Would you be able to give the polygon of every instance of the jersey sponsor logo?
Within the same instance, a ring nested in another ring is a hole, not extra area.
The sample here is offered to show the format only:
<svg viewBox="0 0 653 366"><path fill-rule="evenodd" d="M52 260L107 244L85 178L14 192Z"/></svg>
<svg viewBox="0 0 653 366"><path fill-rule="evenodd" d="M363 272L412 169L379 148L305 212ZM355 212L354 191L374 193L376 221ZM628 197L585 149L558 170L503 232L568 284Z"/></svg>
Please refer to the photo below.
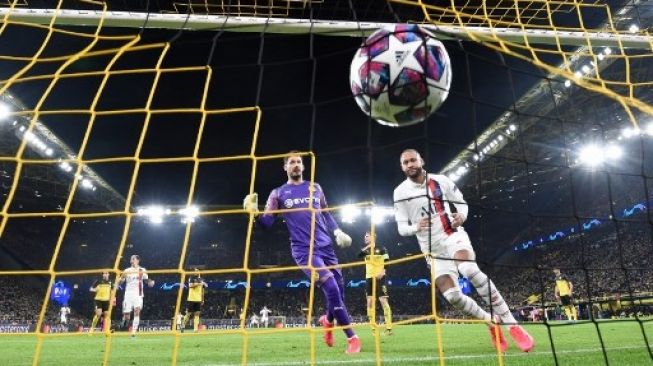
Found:
<svg viewBox="0 0 653 366"><path fill-rule="evenodd" d="M314 203L319 202L319 198L317 197L312 197L314 198L308 197L305 197L301 198L289 198L284 200L284 206L287 208L292 208L294 205L307 204L313 201Z"/></svg>

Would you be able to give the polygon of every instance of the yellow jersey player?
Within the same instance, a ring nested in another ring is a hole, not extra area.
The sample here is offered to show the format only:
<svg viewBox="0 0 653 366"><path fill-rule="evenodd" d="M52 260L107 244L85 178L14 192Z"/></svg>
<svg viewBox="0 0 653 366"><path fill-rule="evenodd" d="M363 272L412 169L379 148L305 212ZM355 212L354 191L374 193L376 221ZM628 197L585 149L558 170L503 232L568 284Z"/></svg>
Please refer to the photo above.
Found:
<svg viewBox="0 0 653 366"><path fill-rule="evenodd" d="M193 329L196 333L199 327L201 310L204 300L204 289L208 286L201 277L199 269L195 268L194 271L194 275L189 277L188 282L188 295L186 305L186 312L181 330L182 332L187 326L191 316L193 316Z"/></svg>
<svg viewBox="0 0 653 366"><path fill-rule="evenodd" d="M363 257L366 265L366 286L367 308L367 313L371 325L375 324L373 315L375 307L375 300L373 294L373 282L377 281L376 293L383 309L386 329L385 332L386 335L392 335L392 312L388 301L389 297L387 285L385 266L385 261L389 259L387 248L375 245L372 252L372 246L375 242L375 238L370 232L366 232L364 239L364 246L358 256Z"/></svg>
<svg viewBox="0 0 653 366"><path fill-rule="evenodd" d="M573 302L573 286L572 282L567 279L567 277L561 274L560 269L557 268L553 269L555 277L555 295L556 299L561 305L566 315L568 320L573 321L577 321L577 312L575 306Z"/></svg>
<svg viewBox="0 0 653 366"><path fill-rule="evenodd" d="M94 315L89 332L93 333L97 324L101 317L103 318L102 329L105 331L110 329L109 304L110 305L111 292L113 285L109 278L109 272L102 272L102 278L94 282L88 291L95 293L94 301L95 303L95 308Z"/></svg>

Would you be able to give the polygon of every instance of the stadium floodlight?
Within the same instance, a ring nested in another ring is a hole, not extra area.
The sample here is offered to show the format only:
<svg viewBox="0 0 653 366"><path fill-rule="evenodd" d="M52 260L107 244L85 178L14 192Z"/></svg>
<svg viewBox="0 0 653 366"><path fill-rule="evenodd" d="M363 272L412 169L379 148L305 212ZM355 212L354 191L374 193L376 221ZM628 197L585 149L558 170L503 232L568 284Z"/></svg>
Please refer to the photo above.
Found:
<svg viewBox="0 0 653 366"><path fill-rule="evenodd" d="M597 166L603 162L604 158L604 153L602 149L595 145L587 145L580 150L579 157L580 162L586 165L593 167Z"/></svg>
<svg viewBox="0 0 653 366"><path fill-rule="evenodd" d="M604 51L602 52L606 55L610 55L612 52L611 48L609 47L605 47Z"/></svg>
<svg viewBox="0 0 653 366"><path fill-rule="evenodd" d="M8 118L11 112L11 110L10 106L4 103L0 103L0 121L5 119Z"/></svg>
<svg viewBox="0 0 653 366"><path fill-rule="evenodd" d="M511 131L515 131L517 129L516 125L512 124L509 125L509 130Z"/></svg>
<svg viewBox="0 0 653 366"><path fill-rule="evenodd" d="M569 80L565 80L564 85L564 86L568 88L571 87L571 81Z"/></svg>
<svg viewBox="0 0 653 366"><path fill-rule="evenodd" d="M66 172L71 172L73 168L72 167L68 162L61 162L59 165L60 168Z"/></svg>
<svg viewBox="0 0 653 366"><path fill-rule="evenodd" d="M645 130L647 135L648 134L649 136L653 136L653 122L650 122L646 127Z"/></svg>
<svg viewBox="0 0 653 366"><path fill-rule="evenodd" d="M86 178L82 178L80 182L80 185L84 188L88 189L92 188L92 184L90 180Z"/></svg>
<svg viewBox="0 0 653 366"><path fill-rule="evenodd" d="M623 151L621 147L613 144L610 144L607 148L605 153L605 157L611 159L616 160L620 159L623 155Z"/></svg>
<svg viewBox="0 0 653 366"><path fill-rule="evenodd" d="M639 26L636 24L631 24L629 27L628 31L631 33L638 33L640 30Z"/></svg>
<svg viewBox="0 0 653 366"><path fill-rule="evenodd" d="M640 132L639 128L634 127L634 128L629 127L622 129L622 135L627 138L629 138L640 134Z"/></svg>
<svg viewBox="0 0 653 366"><path fill-rule="evenodd" d="M45 149L45 154L48 156L52 156L54 152L53 149L48 147L48 148Z"/></svg>
<svg viewBox="0 0 653 366"><path fill-rule="evenodd" d="M590 73L591 69L591 67L587 65L583 65L581 69L582 71L583 72L587 74Z"/></svg>
<svg viewBox="0 0 653 366"><path fill-rule="evenodd" d="M385 222L386 218L394 216L394 209L391 207L383 207L377 206L366 212L366 214L370 215L373 224L380 224Z"/></svg>
<svg viewBox="0 0 653 366"><path fill-rule="evenodd" d="M137 210L137 215L146 217L150 223L157 224L162 224L164 216L169 214L170 210L158 205L154 205L141 208Z"/></svg>
<svg viewBox="0 0 653 366"><path fill-rule="evenodd" d="M602 53L599 53L597 56L597 57L599 61L603 61L605 57L606 56Z"/></svg>
<svg viewBox="0 0 653 366"><path fill-rule="evenodd" d="M346 205L341 208L340 212L341 218L341 220L346 223L350 223L350 224L355 222L357 217L361 215L362 212L360 208L356 206L352 205Z"/></svg>
<svg viewBox="0 0 653 366"><path fill-rule="evenodd" d="M191 223L195 222L196 217L198 217L200 212L199 207L193 205L182 209L177 212L182 216L181 221L181 223L185 224L190 222Z"/></svg>

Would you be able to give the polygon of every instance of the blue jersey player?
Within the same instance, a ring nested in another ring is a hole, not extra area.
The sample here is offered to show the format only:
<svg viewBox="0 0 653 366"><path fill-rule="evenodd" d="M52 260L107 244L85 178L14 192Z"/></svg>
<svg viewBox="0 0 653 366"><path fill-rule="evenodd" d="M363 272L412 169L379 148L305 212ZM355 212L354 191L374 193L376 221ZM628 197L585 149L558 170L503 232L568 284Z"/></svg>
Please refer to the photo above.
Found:
<svg viewBox="0 0 653 366"><path fill-rule="evenodd" d="M348 339L346 353L360 353L361 342L351 327L347 327L350 323L350 318L344 303L344 282L340 268L323 268L337 265L338 261L332 245L332 233L335 237L337 244L342 247L351 246L351 238L340 229L330 212L321 210L327 208L327 201L321 188L316 182L312 185L303 179L304 165L300 154L292 152L284 158L283 170L287 173L288 181L283 185L272 190L267 201L265 210L258 218L258 223L267 228L273 224L275 217L270 211L285 209L307 209L282 213L290 235L291 253L298 266L312 265L319 276L319 285L325 295L327 304L327 314L322 316L319 321L325 329L324 341L331 348L334 343L332 331L334 320L341 326L345 326L344 331ZM258 195L254 193L247 196L244 201L244 209L258 213ZM309 260L311 241L312 214L308 205L315 209L315 219L312 260ZM311 270L304 267L303 272L310 278Z"/></svg>

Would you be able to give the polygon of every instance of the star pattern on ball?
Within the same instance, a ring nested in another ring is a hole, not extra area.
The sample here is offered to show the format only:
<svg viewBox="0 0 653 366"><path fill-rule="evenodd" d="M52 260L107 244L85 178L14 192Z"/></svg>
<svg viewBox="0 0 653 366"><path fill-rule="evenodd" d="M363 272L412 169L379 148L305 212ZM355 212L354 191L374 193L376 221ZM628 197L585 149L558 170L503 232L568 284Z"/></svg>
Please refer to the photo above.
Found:
<svg viewBox="0 0 653 366"><path fill-rule="evenodd" d="M404 68L409 68L417 71L421 73L423 69L414 55L419 48L425 46L424 40L420 39L413 41L404 43L398 39L393 35L388 35L389 45L388 49L372 59L374 61L387 63L390 67L390 80L395 80Z"/></svg>

